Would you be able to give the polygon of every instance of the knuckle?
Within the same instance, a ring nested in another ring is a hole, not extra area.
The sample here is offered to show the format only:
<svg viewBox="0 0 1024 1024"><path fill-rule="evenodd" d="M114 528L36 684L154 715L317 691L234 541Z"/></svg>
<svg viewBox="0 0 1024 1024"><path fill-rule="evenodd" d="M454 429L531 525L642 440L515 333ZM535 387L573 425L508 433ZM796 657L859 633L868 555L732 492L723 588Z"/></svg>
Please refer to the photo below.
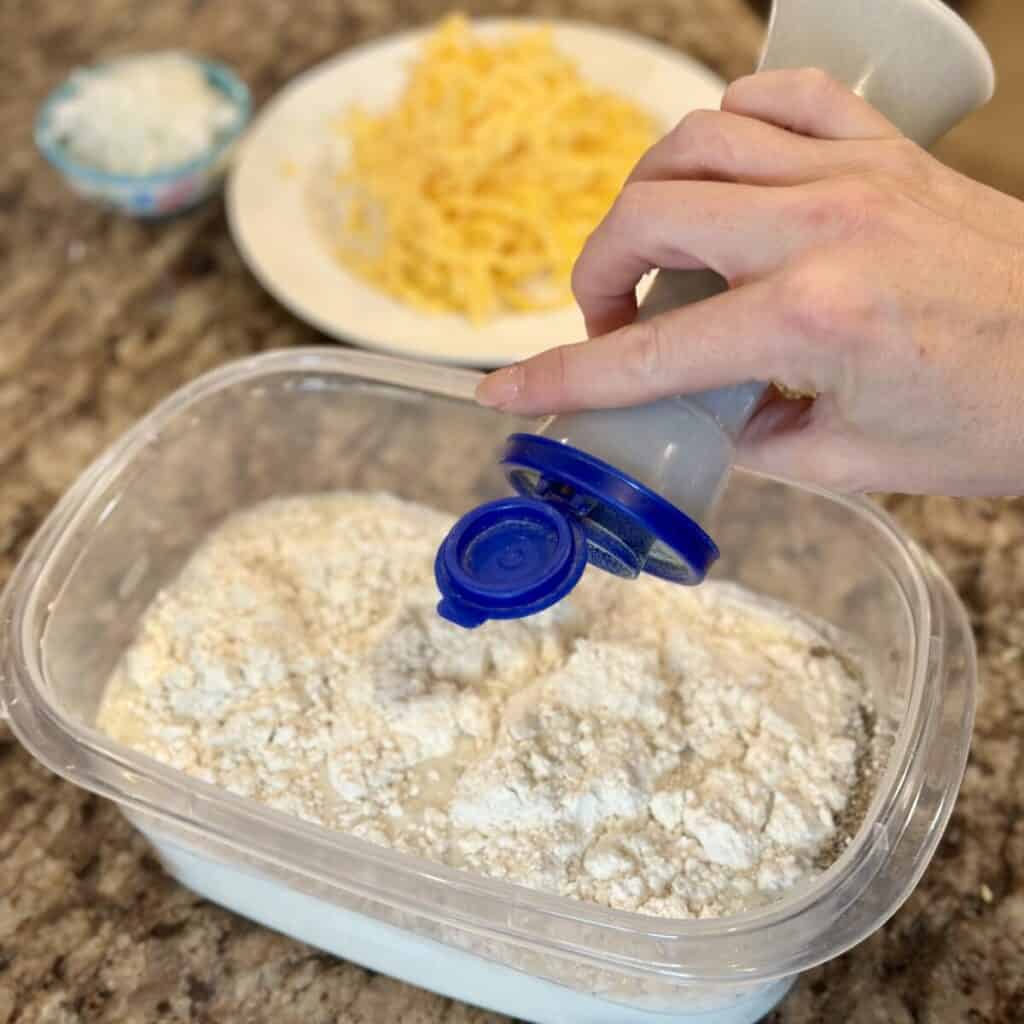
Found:
<svg viewBox="0 0 1024 1024"><path fill-rule="evenodd" d="M888 169L901 176L914 177L931 170L931 161L926 159L926 155L923 149L905 137L900 137L892 140L884 149Z"/></svg>
<svg viewBox="0 0 1024 1024"><path fill-rule="evenodd" d="M736 79L727 86L721 101L721 110L726 111L742 111L745 107L751 91L757 89L759 82L758 74L748 74Z"/></svg>
<svg viewBox="0 0 1024 1024"><path fill-rule="evenodd" d="M692 145L704 135L714 130L721 113L706 109L693 109L683 116L672 131L671 135L673 142L681 148L685 148Z"/></svg>
<svg viewBox="0 0 1024 1024"><path fill-rule="evenodd" d="M645 182L633 181L624 185L612 205L602 226L602 230L613 234L626 230L640 218L646 205L647 186Z"/></svg>
<svg viewBox="0 0 1024 1024"><path fill-rule="evenodd" d="M895 191L881 176L857 175L830 180L821 186L807 189L805 215L808 227L834 238L845 239L872 232L889 222Z"/></svg>
<svg viewBox="0 0 1024 1024"><path fill-rule="evenodd" d="M638 321L630 328L632 335L631 344L626 347L626 362L625 371L632 377L644 382L657 381L665 374L668 368L667 353L667 341L662 318L656 317L649 320Z"/></svg>
<svg viewBox="0 0 1024 1024"><path fill-rule="evenodd" d="M816 102L826 100L846 92L846 88L839 81L822 69L817 67L804 67L793 71L793 84L806 99Z"/></svg>
<svg viewBox="0 0 1024 1024"><path fill-rule="evenodd" d="M564 400L570 397L567 389L571 380L566 352L564 348L558 347L547 353L545 358L523 363L524 373L523 390L530 395L541 395L547 398L554 396Z"/></svg>
<svg viewBox="0 0 1024 1024"><path fill-rule="evenodd" d="M589 256L590 248L590 239L588 239L572 267L570 279L570 285L573 296L578 301L589 298L590 264Z"/></svg>
<svg viewBox="0 0 1024 1024"><path fill-rule="evenodd" d="M818 337L822 319L821 309L831 285L820 272L817 265L808 263L792 269L782 279L779 297L781 309L788 327L802 337Z"/></svg>
<svg viewBox="0 0 1024 1024"><path fill-rule="evenodd" d="M783 281L781 299L783 313L788 327L802 337L817 340L841 342L845 346L864 343L870 339L878 313L878 300L851 264L827 260L818 256L791 269Z"/></svg>
<svg viewBox="0 0 1024 1024"><path fill-rule="evenodd" d="M568 396L570 382L572 378L570 371L568 354L566 348L560 347L555 350L556 352L551 373L554 393L563 396Z"/></svg>
<svg viewBox="0 0 1024 1024"><path fill-rule="evenodd" d="M876 180L885 185L895 186L892 193L896 195L896 189L904 189L909 185L914 188L926 190L933 185L936 179L937 162L921 148L906 138L902 138L887 140L887 144L873 147L872 154Z"/></svg>
<svg viewBox="0 0 1024 1024"><path fill-rule="evenodd" d="M749 75L736 80L726 89L721 105L723 110L742 113L752 106L756 108L760 105L758 98L763 90L775 99L776 104L785 103L791 107L792 113L798 121L807 120L812 113L831 109L850 95L850 90L838 80L819 67L808 66Z"/></svg>
<svg viewBox="0 0 1024 1024"><path fill-rule="evenodd" d="M730 168L734 164L733 153L727 128L729 119L719 111L696 109L686 114L673 130L670 136L670 144L675 154L693 166L695 172L720 170Z"/></svg>

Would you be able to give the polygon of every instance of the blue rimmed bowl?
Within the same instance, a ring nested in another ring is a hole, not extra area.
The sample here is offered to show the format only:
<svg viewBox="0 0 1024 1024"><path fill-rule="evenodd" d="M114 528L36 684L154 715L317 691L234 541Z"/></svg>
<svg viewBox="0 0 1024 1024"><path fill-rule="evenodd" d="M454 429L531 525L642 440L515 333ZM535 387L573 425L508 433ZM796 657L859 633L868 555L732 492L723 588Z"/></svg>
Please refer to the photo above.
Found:
<svg viewBox="0 0 1024 1024"><path fill-rule="evenodd" d="M187 162L144 175L111 173L85 164L74 158L54 127L53 113L56 106L78 88L77 72L71 75L47 97L39 111L35 124L35 141L42 154L61 174L67 183L77 194L139 218L158 218L176 214L199 204L220 187L231 156L250 119L251 99L247 86L230 68L218 62L189 54L183 55L201 68L209 84L229 99L236 111L236 117L204 154ZM107 61L87 69L91 71L111 66L117 61ZM132 55L134 59L146 54Z"/></svg>

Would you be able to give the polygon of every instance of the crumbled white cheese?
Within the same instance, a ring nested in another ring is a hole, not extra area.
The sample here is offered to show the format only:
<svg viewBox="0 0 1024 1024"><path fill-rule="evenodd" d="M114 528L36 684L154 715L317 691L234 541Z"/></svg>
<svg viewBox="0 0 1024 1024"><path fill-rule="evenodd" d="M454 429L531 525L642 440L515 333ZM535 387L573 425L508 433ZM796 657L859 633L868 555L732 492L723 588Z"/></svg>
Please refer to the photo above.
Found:
<svg viewBox="0 0 1024 1024"><path fill-rule="evenodd" d="M77 71L72 77L70 90L52 109L51 131L76 162L110 173L144 176L184 165L202 156L235 122L239 114L233 101L209 82L202 66L182 53L166 52L121 59L101 67Z"/></svg>

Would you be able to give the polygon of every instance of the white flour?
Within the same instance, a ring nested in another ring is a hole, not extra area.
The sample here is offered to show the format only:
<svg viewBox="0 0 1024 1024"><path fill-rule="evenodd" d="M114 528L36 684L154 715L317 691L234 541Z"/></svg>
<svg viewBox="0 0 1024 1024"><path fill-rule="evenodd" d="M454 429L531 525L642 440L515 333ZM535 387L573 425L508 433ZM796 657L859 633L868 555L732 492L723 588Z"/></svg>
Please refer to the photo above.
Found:
<svg viewBox="0 0 1024 1024"><path fill-rule="evenodd" d="M671 917L718 917L764 903L819 869L844 840L844 824L866 763L865 687L833 652L834 639L823 628L731 585L710 583L691 590L647 579L627 583L590 569L570 599L537 617L464 631L437 617L432 557L451 520L444 514L382 495L339 494L269 502L229 521L199 550L176 581L154 601L110 682L99 725L117 739L183 771L328 827L494 877L618 908Z"/></svg>

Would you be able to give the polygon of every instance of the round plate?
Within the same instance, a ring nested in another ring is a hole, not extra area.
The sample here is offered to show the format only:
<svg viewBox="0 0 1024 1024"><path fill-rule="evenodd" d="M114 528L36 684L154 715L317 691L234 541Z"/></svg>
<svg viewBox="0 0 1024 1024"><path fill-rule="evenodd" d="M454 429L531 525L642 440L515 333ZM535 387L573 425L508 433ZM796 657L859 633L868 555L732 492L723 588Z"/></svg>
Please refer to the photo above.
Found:
<svg viewBox="0 0 1024 1024"><path fill-rule="evenodd" d="M311 213L310 191L325 172L325 158L336 118L354 103L377 111L396 103L405 82L407 69L431 28L393 36L353 49L298 76L265 107L242 143L227 189L229 227L243 259L267 290L298 317L338 340L421 359L479 367L499 366L584 337L582 318L573 304L555 311L501 315L477 327L461 316L427 314L400 304L347 272L331 254ZM487 36L544 25L552 27L557 47L576 61L583 77L642 106L668 130L690 109L718 107L724 86L723 80L690 58L652 41L596 26L529 19L490 19L473 23L476 30Z"/></svg>

